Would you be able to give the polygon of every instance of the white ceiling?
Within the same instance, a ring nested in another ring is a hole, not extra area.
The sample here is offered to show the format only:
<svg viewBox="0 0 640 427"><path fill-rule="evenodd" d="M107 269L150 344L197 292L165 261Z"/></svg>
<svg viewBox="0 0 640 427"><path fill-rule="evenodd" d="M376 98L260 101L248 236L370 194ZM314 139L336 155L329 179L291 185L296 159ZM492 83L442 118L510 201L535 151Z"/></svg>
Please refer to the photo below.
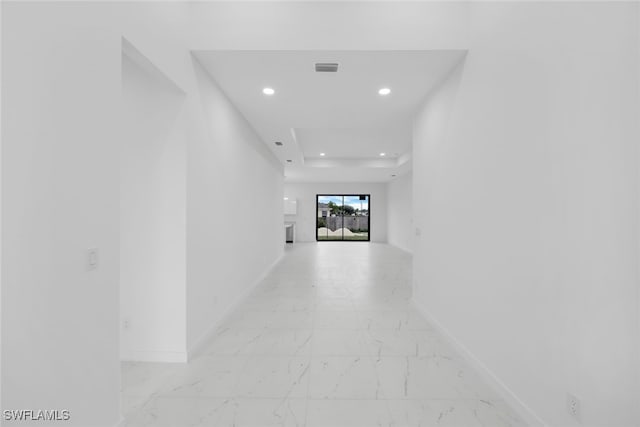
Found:
<svg viewBox="0 0 640 427"><path fill-rule="evenodd" d="M391 180L393 174L405 173L410 166L412 117L427 95L453 68L464 56L465 50L431 50L426 51L197 51L195 56L245 117L276 156L285 166L285 180L292 182L304 181L383 182ZM316 62L338 62L340 67L337 73L316 73L314 66ZM385 97L379 95L378 90L383 87L389 87L393 93ZM263 87L272 87L276 92L272 97L262 94ZM281 141L283 146L275 146L274 141ZM387 153L383 159L378 155L382 152Z"/></svg>
<svg viewBox="0 0 640 427"><path fill-rule="evenodd" d="M375 126L359 128L346 128L338 129L330 128L308 129L295 129L295 134L305 159L321 158L320 153L325 153L325 158L343 158L347 159L360 158L378 158L380 153L385 153L386 156L397 157L403 153L411 150L411 121L407 123L402 123L386 126Z"/></svg>

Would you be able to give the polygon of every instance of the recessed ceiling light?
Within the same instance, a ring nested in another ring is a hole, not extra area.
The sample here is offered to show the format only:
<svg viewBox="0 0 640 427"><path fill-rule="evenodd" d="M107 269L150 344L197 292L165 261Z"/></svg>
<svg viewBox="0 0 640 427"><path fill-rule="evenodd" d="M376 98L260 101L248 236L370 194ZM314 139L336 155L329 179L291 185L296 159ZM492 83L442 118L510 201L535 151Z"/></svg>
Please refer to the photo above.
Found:
<svg viewBox="0 0 640 427"><path fill-rule="evenodd" d="M288 197L284 197L284 200L288 200Z"/></svg>
<svg viewBox="0 0 640 427"><path fill-rule="evenodd" d="M386 156L386 153L382 152L380 154L381 157Z"/></svg>
<svg viewBox="0 0 640 427"><path fill-rule="evenodd" d="M380 95L385 96L390 94L391 93L391 89L389 88L381 88L378 92Z"/></svg>
<svg viewBox="0 0 640 427"><path fill-rule="evenodd" d="M262 91L264 95L271 95L275 94L275 90L274 89L269 87L265 87Z"/></svg>
<svg viewBox="0 0 640 427"><path fill-rule="evenodd" d="M325 156L325 153L320 153L320 156Z"/></svg>

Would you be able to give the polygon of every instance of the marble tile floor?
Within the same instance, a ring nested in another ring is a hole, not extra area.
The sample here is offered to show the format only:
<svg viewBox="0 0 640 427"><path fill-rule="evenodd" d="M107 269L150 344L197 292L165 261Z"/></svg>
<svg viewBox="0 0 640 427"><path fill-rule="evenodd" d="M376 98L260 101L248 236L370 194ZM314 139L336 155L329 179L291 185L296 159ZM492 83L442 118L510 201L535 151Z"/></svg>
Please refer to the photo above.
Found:
<svg viewBox="0 0 640 427"><path fill-rule="evenodd" d="M377 426L414 427L422 426L489 427L524 426L524 422L487 387L411 305L411 256L389 245L358 242L327 242L289 245L283 259L230 317L225 320L204 352L189 364L124 363L122 399L126 427L245 426L370 427Z"/></svg>

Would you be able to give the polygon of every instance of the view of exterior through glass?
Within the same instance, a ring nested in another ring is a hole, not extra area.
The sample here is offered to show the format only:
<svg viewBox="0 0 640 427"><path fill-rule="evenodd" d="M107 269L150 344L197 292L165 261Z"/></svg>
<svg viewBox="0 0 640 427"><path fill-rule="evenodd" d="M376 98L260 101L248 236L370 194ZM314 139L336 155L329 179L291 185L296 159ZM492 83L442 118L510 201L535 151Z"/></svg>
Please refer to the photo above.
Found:
<svg viewBox="0 0 640 427"><path fill-rule="evenodd" d="M319 241L370 241L370 195L317 195L316 238Z"/></svg>

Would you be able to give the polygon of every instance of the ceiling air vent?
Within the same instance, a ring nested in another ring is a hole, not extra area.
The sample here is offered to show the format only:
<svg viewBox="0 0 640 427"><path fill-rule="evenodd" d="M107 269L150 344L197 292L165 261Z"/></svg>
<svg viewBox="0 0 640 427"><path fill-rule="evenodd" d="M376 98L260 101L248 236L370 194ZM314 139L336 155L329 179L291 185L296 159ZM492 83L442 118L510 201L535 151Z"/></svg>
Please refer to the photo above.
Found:
<svg viewBox="0 0 640 427"><path fill-rule="evenodd" d="M337 72L338 70L338 63L316 63L315 66L315 71L318 72Z"/></svg>

